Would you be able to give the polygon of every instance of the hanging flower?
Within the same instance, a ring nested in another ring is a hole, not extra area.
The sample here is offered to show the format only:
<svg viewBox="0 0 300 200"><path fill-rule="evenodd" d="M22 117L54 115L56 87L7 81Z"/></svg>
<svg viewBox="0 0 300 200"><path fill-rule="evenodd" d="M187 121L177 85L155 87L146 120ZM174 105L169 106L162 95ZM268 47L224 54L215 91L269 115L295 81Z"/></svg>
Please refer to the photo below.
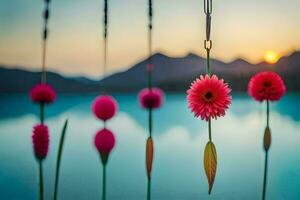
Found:
<svg viewBox="0 0 300 200"><path fill-rule="evenodd" d="M164 100L164 94L162 90L158 88L152 88L150 91L148 88L144 88L139 94L139 99L140 105L144 108L148 109L151 108L155 109L160 107L162 104Z"/></svg>
<svg viewBox="0 0 300 200"><path fill-rule="evenodd" d="M50 85L46 84L42 83L44 84L38 84L31 89L30 96L32 101L36 103L50 103L54 102L55 98L56 98L56 94L54 90Z"/></svg>
<svg viewBox="0 0 300 200"><path fill-rule="evenodd" d="M95 116L100 119L104 121L111 119L116 113L118 109L118 106L116 101L112 96L104 95L102 96L100 96L95 99L92 105L92 109Z"/></svg>
<svg viewBox="0 0 300 200"><path fill-rule="evenodd" d="M232 99L230 95L231 90L226 82L225 84L223 79L220 79L215 75L210 76L206 75L205 76L201 75L200 78L196 79L192 84L190 88L187 92L187 98L189 107L196 117L201 117L201 119L207 121L211 118L217 119L217 117L224 116L226 109L228 109Z"/></svg>
<svg viewBox="0 0 300 200"><path fill-rule="evenodd" d="M277 73L273 72L260 72L252 77L249 83L248 87L248 91L249 95L253 97L256 100L261 102L265 100L276 101L280 99L284 94L286 92L286 88L284 83L282 79Z"/></svg>
<svg viewBox="0 0 300 200"><path fill-rule="evenodd" d="M44 125L40 124L35 126L34 125L32 139L34 151L36 158L40 160L44 159L47 155L49 146L49 136L48 127Z"/></svg>
<svg viewBox="0 0 300 200"><path fill-rule="evenodd" d="M100 154L102 159L102 162L105 164L109 155L110 151L111 152L115 145L115 137L113 133L109 130L105 128L96 133L94 140L94 144L96 148Z"/></svg>

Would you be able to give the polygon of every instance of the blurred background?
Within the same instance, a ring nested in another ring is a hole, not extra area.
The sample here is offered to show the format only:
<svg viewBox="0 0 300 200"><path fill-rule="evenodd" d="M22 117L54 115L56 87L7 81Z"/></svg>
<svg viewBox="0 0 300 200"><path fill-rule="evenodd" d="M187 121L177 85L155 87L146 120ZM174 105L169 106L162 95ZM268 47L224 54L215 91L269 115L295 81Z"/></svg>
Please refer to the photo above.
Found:
<svg viewBox="0 0 300 200"><path fill-rule="evenodd" d="M93 115L90 108L91 103L103 86L119 101L119 113L108 125L117 135L117 145L111 156L108 171L108 199L144 199L146 194L145 155L145 143L147 136L147 113L139 107L137 92L146 86L147 36L147 1L133 0L118 0L110 1L109 25L108 74L104 77L102 70L103 57L102 24L103 2L98 0L62 0L51 2L50 11L47 63L47 80L58 92L57 101L46 108L46 120L50 128L51 138L50 154L45 163L46 199L50 199L54 181L55 158L61 129L66 118L70 121L63 157L59 195L60 199L99 199L101 194L101 164L92 142L95 132L103 126ZM246 93L248 81L252 75L260 71L275 71L283 77L288 91L282 100L271 105L271 126L273 139L270 153L268 199L300 199L299 143L300 117L300 28L300 0L256 0L248 1L228 0L224 1L213 1L212 30L213 50L212 71L229 83L233 91L233 103L225 117L213 122L213 137L218 153L218 170L211 199L259 199L261 195L264 158L262 140L265 121L265 105L253 101ZM185 94L191 82L201 74L205 73L205 63L203 43L205 36L205 19L202 0L166 0L154 2L154 52L152 56L154 64L153 84L165 90L166 94L165 105L154 114L155 159L153 173L153 199L208 199L206 179L202 164L204 147L208 138L206 123L194 118L187 107ZM0 199L37 199L37 166L32 151L31 137L32 127L39 119L39 107L30 102L28 91L40 80L43 1L25 0L0 0L0 154Z"/></svg>

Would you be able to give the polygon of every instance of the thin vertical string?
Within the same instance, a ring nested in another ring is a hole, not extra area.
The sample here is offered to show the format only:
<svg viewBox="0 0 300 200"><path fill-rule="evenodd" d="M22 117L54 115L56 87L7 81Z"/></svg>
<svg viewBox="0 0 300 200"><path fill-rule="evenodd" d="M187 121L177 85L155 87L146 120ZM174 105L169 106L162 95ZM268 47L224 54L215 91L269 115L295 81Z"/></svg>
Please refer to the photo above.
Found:
<svg viewBox="0 0 300 200"><path fill-rule="evenodd" d="M46 62L47 48L48 30L48 21L50 14L49 8L50 0L45 0L45 9L43 15L44 20L44 24L42 40L42 62L41 83L44 84L46 83ZM40 120L41 124L44 124L44 109L45 105L44 103L40 103Z"/></svg>
<svg viewBox="0 0 300 200"><path fill-rule="evenodd" d="M152 32L153 24L152 26L153 13L152 0L148 0L148 15L149 19L148 30L148 62L147 69L148 83L148 87L150 91L152 88L152 72L153 68L152 57Z"/></svg>
<svg viewBox="0 0 300 200"><path fill-rule="evenodd" d="M266 196L267 179L268 175L268 155L269 149L266 149L265 152L265 157L264 174L263 185L262 200L265 200ZM269 118L270 112L270 103L268 99L266 102L267 109L266 112L267 118L266 116L267 120L266 118L267 125L267 128L269 128L269 124L270 116Z"/></svg>
<svg viewBox="0 0 300 200"><path fill-rule="evenodd" d="M101 79L105 80L106 76L107 64L107 47L108 29L108 0L104 0L104 13L103 20L104 30L103 34L104 46L103 63L103 78ZM102 200L106 200L106 163L103 164L102 179ZM106 121L103 122L103 127L106 128ZM103 92L105 92L105 88L103 88ZM104 81L103 84L105 87Z"/></svg>
<svg viewBox="0 0 300 200"><path fill-rule="evenodd" d="M42 68L41 79L41 83L46 83L46 57L47 47L48 29L48 21L50 13L49 8L50 0L45 0L45 8L43 16L44 20L44 25L42 41Z"/></svg>
<svg viewBox="0 0 300 200"><path fill-rule="evenodd" d="M152 4L153 6L152 0L148 0L148 15L149 19L148 30L148 63L147 68L148 84L148 88L151 92L152 88L152 72L153 68L152 57L152 30L153 26L152 23L153 13L153 9ZM148 111L148 116L149 134L151 138L152 136L152 108L149 108Z"/></svg>
<svg viewBox="0 0 300 200"><path fill-rule="evenodd" d="M108 0L104 0L104 22L103 20L104 28L104 36L103 34L104 40L104 50L103 67L103 79L104 79L106 75L107 61L107 44L108 28Z"/></svg>
<svg viewBox="0 0 300 200"><path fill-rule="evenodd" d="M153 16L153 4L152 0L148 0L148 16L149 20L148 29L148 61L147 70L148 84L148 88L150 92L152 89L152 72L153 68L152 57L152 30L153 26L152 22ZM150 139L152 136L152 108L149 108L148 111L148 116L149 134ZM151 198L151 171L148 177L147 188L147 200L150 200Z"/></svg>
<svg viewBox="0 0 300 200"><path fill-rule="evenodd" d="M212 5L212 0L204 0L204 12L206 16L206 38L204 41L204 47L206 51L206 59L207 61L206 66L206 70L208 75L211 76L211 72L210 57L210 53L212 46L212 40L210 39L211 33L211 23ZM212 142L211 127L211 119L209 119L208 122L208 127L209 141Z"/></svg>
<svg viewBox="0 0 300 200"><path fill-rule="evenodd" d="M152 32L153 24L152 26L153 10L153 5L152 0L148 0L148 15L149 19L148 30L148 63L147 68L148 84L148 88L151 92L152 88L152 72L153 68L152 57ZM150 138L152 135L152 110L150 107L148 110L148 118L149 132Z"/></svg>

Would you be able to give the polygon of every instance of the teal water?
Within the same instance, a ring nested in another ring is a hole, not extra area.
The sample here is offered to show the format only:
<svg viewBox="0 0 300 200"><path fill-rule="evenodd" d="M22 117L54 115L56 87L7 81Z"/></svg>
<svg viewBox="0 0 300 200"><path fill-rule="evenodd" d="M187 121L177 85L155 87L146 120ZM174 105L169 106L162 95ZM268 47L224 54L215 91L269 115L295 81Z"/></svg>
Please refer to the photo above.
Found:
<svg viewBox="0 0 300 200"><path fill-rule="evenodd" d="M225 117L213 122L212 127L213 137L218 153L218 169L214 187L210 198L207 193L207 183L203 168L203 155L204 147L208 139L206 123L194 118L187 108L185 95L173 94L167 94L165 106L154 113L154 125L155 159L153 169L153 199L162 200L226 199L233 200L247 199L252 200L261 198L264 157L262 146L262 139L265 121L264 111L265 105L253 101L246 95L234 95L232 106ZM65 148L63 153L59 194L60 199L72 200L101 199L101 185L102 167L97 153L92 143L95 132L102 127L101 123L94 118L90 110L90 105L95 95L59 95L56 103L46 108L47 120L51 134L51 143L49 155L44 164L46 188L46 199L51 199L54 182L54 172L56 152L61 129L65 119L69 117L69 127L66 138ZM31 133L32 126L38 122L38 106L32 105L26 95L0 95L0 199L19 199L26 200L37 199L37 164L32 154ZM117 139L117 145L111 155L108 167L108 199L135 200L146 199L145 152L145 141L147 137L147 115L145 111L140 109L135 94L129 95L116 95L120 108L118 115L107 124L115 132ZM267 191L267 199L277 200L295 200L300 199L300 95L292 94L286 96L278 103L271 104L271 114L272 144L270 152L269 173L269 179Z"/></svg>

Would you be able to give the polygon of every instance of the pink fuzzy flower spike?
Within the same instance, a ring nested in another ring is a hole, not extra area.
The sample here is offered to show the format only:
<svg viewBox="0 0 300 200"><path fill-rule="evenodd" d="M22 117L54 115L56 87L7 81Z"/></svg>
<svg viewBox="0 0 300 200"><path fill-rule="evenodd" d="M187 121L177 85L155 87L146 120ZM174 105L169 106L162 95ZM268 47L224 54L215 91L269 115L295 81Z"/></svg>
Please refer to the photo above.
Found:
<svg viewBox="0 0 300 200"><path fill-rule="evenodd" d="M284 94L286 92L286 88L284 83L282 79L277 73L271 72L260 72L252 77L249 83L248 87L248 91L249 95L253 97L256 100L261 102L265 100L276 101L280 99Z"/></svg>
<svg viewBox="0 0 300 200"><path fill-rule="evenodd" d="M190 88L187 92L188 93L187 98L189 107L196 117L201 117L201 119L207 121L211 118L217 119L217 117L224 116L226 109L228 109L232 99L230 95L231 89L229 88L227 83L224 83L223 79L218 79L217 75L212 75L211 77L207 75L203 76L201 74L200 78L196 79L192 84Z"/></svg>
<svg viewBox="0 0 300 200"><path fill-rule="evenodd" d="M164 94L162 90L158 88L152 88L150 91L148 88L144 88L139 94L139 99L140 105L144 108L148 109L150 108L155 109L159 108L162 104L164 100Z"/></svg>
<svg viewBox="0 0 300 200"><path fill-rule="evenodd" d="M39 125L34 126L33 131L32 139L34 151L36 158L40 160L44 159L47 155L49 146L49 136L48 127L44 125L39 124Z"/></svg>
<svg viewBox="0 0 300 200"><path fill-rule="evenodd" d="M56 94L54 90L50 85L46 84L38 84L32 88L30 94L31 100L36 103L50 103L54 102L55 98L56 98Z"/></svg>
<svg viewBox="0 0 300 200"><path fill-rule="evenodd" d="M105 164L110 153L114 147L115 145L115 137L113 133L109 130L105 128L96 133L94 140L94 144L96 148L100 154L102 159L102 162Z"/></svg>
<svg viewBox="0 0 300 200"><path fill-rule="evenodd" d="M118 106L116 101L113 97L106 95L102 95L104 96L100 96L95 99L92 105L92 109L95 116L100 119L104 121L111 119L117 112L118 108Z"/></svg>

